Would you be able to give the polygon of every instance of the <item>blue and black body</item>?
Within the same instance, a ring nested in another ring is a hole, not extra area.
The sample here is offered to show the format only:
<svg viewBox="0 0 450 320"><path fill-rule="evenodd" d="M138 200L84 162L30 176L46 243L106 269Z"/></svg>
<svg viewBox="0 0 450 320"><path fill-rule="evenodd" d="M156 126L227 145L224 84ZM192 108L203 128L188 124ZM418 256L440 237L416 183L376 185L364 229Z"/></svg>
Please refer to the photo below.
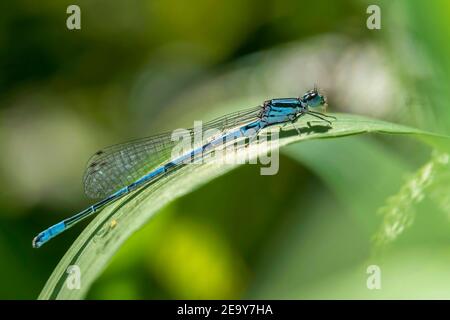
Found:
<svg viewBox="0 0 450 320"><path fill-rule="evenodd" d="M221 145L223 141L242 138L251 138L258 134L262 129L272 126L293 123L301 116L307 114L332 124L325 118L332 117L312 110L326 105L326 98L315 89L307 92L300 98L280 98L265 101L262 106L230 114L206 123L204 130L213 128L221 130L222 134L187 152L169 161L166 153L174 146L170 133L162 134L109 147L97 152L89 161L84 178L85 191L89 196L104 199L82 211L50 227L37 235L32 242L33 247L38 248L53 238L87 217L97 212L107 205L121 198L129 193L161 178L174 169L183 165L190 159L199 157Z"/></svg>

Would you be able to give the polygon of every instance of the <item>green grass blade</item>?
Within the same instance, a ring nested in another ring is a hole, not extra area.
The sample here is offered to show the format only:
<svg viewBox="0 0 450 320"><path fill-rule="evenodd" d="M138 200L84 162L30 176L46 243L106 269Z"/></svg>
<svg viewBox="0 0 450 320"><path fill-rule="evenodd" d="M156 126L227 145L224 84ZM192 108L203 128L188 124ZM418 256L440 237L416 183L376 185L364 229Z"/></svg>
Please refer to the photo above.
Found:
<svg viewBox="0 0 450 320"><path fill-rule="evenodd" d="M156 183L129 195L104 209L98 215L84 230L69 249L56 267L40 294L39 299L82 299L88 291L91 285L107 265L114 254L127 239L165 205L177 198L190 192L211 180L226 173L238 165L226 165L214 163L207 163L200 165L192 165L184 167ZM280 135L279 147L305 140L329 138L334 138L371 132L397 134L412 135L429 143L436 147L446 147L449 140L445 137L405 126L359 116L344 114L335 114L337 119L330 128L323 124L314 123L310 126L306 123L315 119L308 117L302 117L295 125L303 133L299 135L291 125L284 128ZM70 290L66 283L68 277L67 268L72 265L78 266L81 273L80 289ZM265 153L269 150L250 148L250 158L256 158L261 153Z"/></svg>

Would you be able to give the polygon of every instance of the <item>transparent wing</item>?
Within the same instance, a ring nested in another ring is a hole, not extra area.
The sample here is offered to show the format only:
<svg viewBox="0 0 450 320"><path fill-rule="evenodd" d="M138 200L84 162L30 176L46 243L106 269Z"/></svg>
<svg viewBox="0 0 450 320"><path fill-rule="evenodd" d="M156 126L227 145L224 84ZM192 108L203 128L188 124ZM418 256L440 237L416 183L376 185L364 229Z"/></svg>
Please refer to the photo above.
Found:
<svg viewBox="0 0 450 320"><path fill-rule="evenodd" d="M166 132L164 133L111 146L98 151L89 159L83 179L85 193L92 198L100 198L105 197L120 189L132 183L169 159L173 148L178 142L171 140L172 132ZM215 129L223 131L246 124L259 118L262 113L262 106L257 107L232 113L205 123L202 127L202 132L211 129ZM191 136L194 134L194 129L189 129Z"/></svg>

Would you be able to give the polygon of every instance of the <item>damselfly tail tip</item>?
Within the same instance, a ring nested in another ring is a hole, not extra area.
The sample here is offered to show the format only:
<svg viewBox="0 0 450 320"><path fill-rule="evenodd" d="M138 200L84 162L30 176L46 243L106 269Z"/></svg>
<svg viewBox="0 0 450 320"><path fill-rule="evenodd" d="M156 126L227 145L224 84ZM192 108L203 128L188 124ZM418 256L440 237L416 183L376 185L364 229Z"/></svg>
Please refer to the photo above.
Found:
<svg viewBox="0 0 450 320"><path fill-rule="evenodd" d="M66 230L66 225L64 221L62 221L45 230L40 233L33 239L32 244L34 248L39 248L53 238Z"/></svg>
<svg viewBox="0 0 450 320"><path fill-rule="evenodd" d="M33 247L34 248L36 249L40 247L41 245L42 247L42 244L40 240L41 238L39 233L36 237L34 237L32 242L31 243Z"/></svg>
<svg viewBox="0 0 450 320"><path fill-rule="evenodd" d="M32 247L35 248L39 248L46 242L42 241L43 235L43 233L41 233L39 234L35 237L33 238L32 243Z"/></svg>

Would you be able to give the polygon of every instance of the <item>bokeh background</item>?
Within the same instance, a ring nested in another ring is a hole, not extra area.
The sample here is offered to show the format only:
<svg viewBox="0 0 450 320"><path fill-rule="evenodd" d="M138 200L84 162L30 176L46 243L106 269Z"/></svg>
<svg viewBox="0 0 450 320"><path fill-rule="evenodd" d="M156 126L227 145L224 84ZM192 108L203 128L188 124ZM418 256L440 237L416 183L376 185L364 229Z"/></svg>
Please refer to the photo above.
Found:
<svg viewBox="0 0 450 320"><path fill-rule="evenodd" d="M37 232L93 203L83 193L81 179L88 157L101 147L175 128L192 126L193 120L206 120L228 112L254 106L271 97L298 96L316 83L327 91L331 111L361 114L446 134L450 134L450 1L362 1L238 0L220 1L194 0L44 1L19 0L0 2L0 215L0 299L35 299L61 257L88 222L82 223L40 250L31 249L31 239ZM450 201L448 155L408 137L369 135L296 144L282 150L278 175L261 177L258 165L244 165L168 205L125 243L87 295L89 299L257 298L267 299L400 298L450 298ZM81 30L71 31L66 28L66 7L72 3L81 6ZM377 264L382 270L382 290L369 290L366 285L368 265ZM381 7L381 30L368 30L366 8L372 3Z"/></svg>

